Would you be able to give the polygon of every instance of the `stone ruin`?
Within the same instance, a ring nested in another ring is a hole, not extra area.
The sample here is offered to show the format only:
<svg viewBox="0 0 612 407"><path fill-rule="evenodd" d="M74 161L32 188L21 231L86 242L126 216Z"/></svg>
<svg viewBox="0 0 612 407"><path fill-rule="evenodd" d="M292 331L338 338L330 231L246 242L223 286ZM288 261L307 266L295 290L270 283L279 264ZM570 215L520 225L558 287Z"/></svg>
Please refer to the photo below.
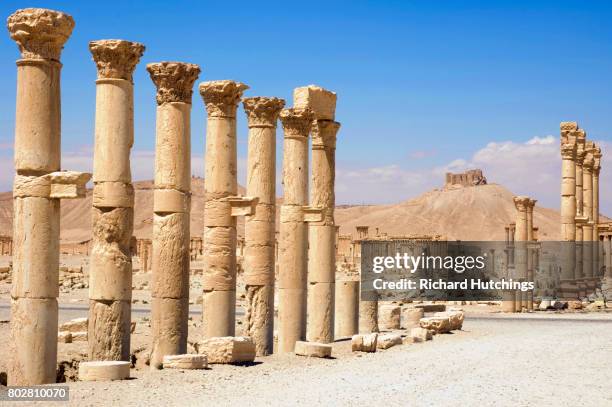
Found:
<svg viewBox="0 0 612 407"><path fill-rule="evenodd" d="M483 173L481 169L473 169L460 173L453 173L447 172L445 178L445 183L444 187L447 188L458 186L464 187L482 185L487 185L487 180Z"/></svg>

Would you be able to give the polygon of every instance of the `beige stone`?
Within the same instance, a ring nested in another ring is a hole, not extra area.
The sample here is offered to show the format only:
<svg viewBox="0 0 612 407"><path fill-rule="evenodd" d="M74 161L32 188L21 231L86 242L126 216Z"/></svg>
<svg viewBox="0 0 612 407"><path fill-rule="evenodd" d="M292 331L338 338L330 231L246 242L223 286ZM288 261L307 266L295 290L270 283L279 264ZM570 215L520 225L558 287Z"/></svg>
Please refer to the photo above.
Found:
<svg viewBox="0 0 612 407"><path fill-rule="evenodd" d="M167 355L183 354L187 352L188 322L189 301L188 297L174 298L152 297L151 308L151 329L152 341L150 359L150 365L152 369L158 369L162 367L163 357Z"/></svg>
<svg viewBox="0 0 612 407"><path fill-rule="evenodd" d="M399 334L383 333L378 335L377 342L377 349L387 349L397 345L402 345L402 338Z"/></svg>
<svg viewBox="0 0 612 407"><path fill-rule="evenodd" d="M58 342L61 343L72 343L72 333L68 331L60 331L58 334Z"/></svg>
<svg viewBox="0 0 612 407"><path fill-rule="evenodd" d="M415 327L410 330L410 338L411 336L413 342L424 342L432 339L432 332L428 329L423 328L419 327Z"/></svg>
<svg viewBox="0 0 612 407"><path fill-rule="evenodd" d="M298 341L295 344L295 348L294 353L297 355L311 357L327 358L331 357L332 351L332 346L328 344L323 344L314 342Z"/></svg>
<svg viewBox="0 0 612 407"><path fill-rule="evenodd" d="M372 333L370 334L358 334L353 336L351 340L351 348L353 352L359 351L360 352L376 352L377 347L378 333Z"/></svg>
<svg viewBox="0 0 612 407"><path fill-rule="evenodd" d="M63 323L59 327L59 331L74 332L87 331L88 327L88 318L82 317L84 318L76 318Z"/></svg>
<svg viewBox="0 0 612 407"><path fill-rule="evenodd" d="M207 359L206 355L194 354L180 354L178 355L165 355L163 359L163 368L166 369L172 368L173 369L186 369L190 370L199 369L205 369L207 366Z"/></svg>
<svg viewBox="0 0 612 407"><path fill-rule="evenodd" d="M419 324L420 319L424 317L424 313L423 309L419 308L415 308L403 306L401 310L401 329L410 329L421 326Z"/></svg>
<svg viewBox="0 0 612 407"><path fill-rule="evenodd" d="M379 328L383 330L393 330L400 329L401 325L401 307L397 305L391 304L382 304L379 308L379 314L378 318Z"/></svg>
<svg viewBox="0 0 612 407"><path fill-rule="evenodd" d="M124 380L130 378L130 363L125 361L82 361L79 365L79 381L103 381Z"/></svg>
<svg viewBox="0 0 612 407"><path fill-rule="evenodd" d="M214 337L203 340L199 345L197 351L201 354L205 354L209 364L216 364L241 363L254 361L256 354L256 350L254 342L249 337Z"/></svg>
<svg viewBox="0 0 612 407"><path fill-rule="evenodd" d="M87 331L78 331L72 333L72 340L73 342L82 341L86 341L88 340L88 336Z"/></svg>
<svg viewBox="0 0 612 407"><path fill-rule="evenodd" d="M337 281L335 287L336 291L335 296L335 327L334 336L336 339L346 337L351 337L359 331L358 327L359 323L359 303L360 297L359 287L360 281L342 280L344 281Z"/></svg>
<svg viewBox="0 0 612 407"><path fill-rule="evenodd" d="M448 311L446 312L439 312L434 314L435 317L440 317L449 318L450 324L450 330L458 330L462 329L462 325L464 320L464 313L461 311Z"/></svg>
<svg viewBox="0 0 612 407"><path fill-rule="evenodd" d="M299 109L310 108L314 113L316 120L335 120L335 111L337 98L336 93L327 90L315 85L308 85L310 86L301 87L294 89L293 100L294 98L294 107Z"/></svg>
<svg viewBox="0 0 612 407"><path fill-rule="evenodd" d="M129 360L130 354L131 305L129 301L112 301L90 300L89 311L88 342L88 352L90 360Z"/></svg>
<svg viewBox="0 0 612 407"><path fill-rule="evenodd" d="M359 332L363 334L370 333L379 332L378 321L378 301L361 300L359 304Z"/></svg>
<svg viewBox="0 0 612 407"><path fill-rule="evenodd" d="M432 333L438 334L450 332L451 326L450 319L447 317L429 317L427 318L422 318L420 321L420 327L432 331Z"/></svg>

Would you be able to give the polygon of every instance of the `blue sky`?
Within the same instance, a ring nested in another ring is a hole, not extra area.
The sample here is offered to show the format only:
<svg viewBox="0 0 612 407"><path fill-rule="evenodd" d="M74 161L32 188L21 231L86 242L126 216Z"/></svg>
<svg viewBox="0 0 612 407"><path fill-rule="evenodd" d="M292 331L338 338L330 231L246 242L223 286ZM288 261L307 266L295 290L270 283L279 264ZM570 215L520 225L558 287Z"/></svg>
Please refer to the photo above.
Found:
<svg viewBox="0 0 612 407"><path fill-rule="evenodd" d="M490 181L503 183L516 193L540 193L543 205L558 207L558 182L552 162L547 168L554 172L540 180L544 188L511 170L533 164L533 171L540 171L535 163L509 160L507 175L495 156L478 161L483 149L490 152L489 144L516 147L547 144L528 141L553 135L556 142L560 120L576 120L594 140L602 141L612 155L612 18L612 3L603 1L471 1L235 2L175 1L62 2L58 1L2 1L0 14L6 17L18 8L35 6L61 10L73 15L77 25L62 54L62 99L64 164L86 165L93 140L96 70L87 47L89 40L119 38L142 42L148 47L135 73L135 154L149 158L154 148L155 110L155 89L144 67L149 61L174 60L197 63L202 69L200 80L235 79L250 85L249 96L280 96L290 101L293 87L314 83L338 92L337 120L342 123L337 146L339 203L397 202L441 184L443 171L482 163ZM17 48L6 32L0 39L0 153L0 161L12 156ZM204 154L205 110L199 94L193 98L192 133L194 159ZM246 158L246 129L243 111L239 111L239 157ZM6 164L0 168L0 190L11 188ZM602 207L612 214L612 193L602 193ZM135 179L152 173L152 167L134 169Z"/></svg>

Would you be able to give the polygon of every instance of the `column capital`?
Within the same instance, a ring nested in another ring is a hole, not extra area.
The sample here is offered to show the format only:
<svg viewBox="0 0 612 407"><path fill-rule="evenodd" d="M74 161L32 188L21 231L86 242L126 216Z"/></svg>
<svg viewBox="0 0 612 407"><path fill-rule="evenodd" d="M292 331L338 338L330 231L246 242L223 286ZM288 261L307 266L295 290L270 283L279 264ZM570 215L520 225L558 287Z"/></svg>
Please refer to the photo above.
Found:
<svg viewBox="0 0 612 407"><path fill-rule="evenodd" d="M583 161L583 166L584 170L593 170L594 166L594 159L592 154L591 153L587 153Z"/></svg>
<svg viewBox="0 0 612 407"><path fill-rule="evenodd" d="M529 207L531 199L529 197L525 196L514 196L513 199L516 209L520 212L526 212L528 207Z"/></svg>
<svg viewBox="0 0 612 407"><path fill-rule="evenodd" d="M155 85L157 90L156 100L158 105L174 102L180 102L190 104L192 103L193 86L201 71L199 65L188 63L162 61L164 62L153 63L147 64L146 68L149 73L151 78Z"/></svg>
<svg viewBox="0 0 612 407"><path fill-rule="evenodd" d="M132 81L132 75L134 70L145 50L145 46L140 43L123 40L110 39L106 40L90 41L89 48L92 54L98 70L98 79L122 79Z"/></svg>
<svg viewBox="0 0 612 407"><path fill-rule="evenodd" d="M285 101L286 100L274 97L253 97L249 98L243 98L243 103L244 109L247 115L248 123L248 127L275 127L281 111L285 105Z"/></svg>
<svg viewBox="0 0 612 407"><path fill-rule="evenodd" d="M62 12L47 9L37 8L28 8L18 10L7 18L7 27L11 37L17 43L23 59L47 59L59 61L61 52L64 45L70 36L75 24L72 16Z"/></svg>
<svg viewBox="0 0 612 407"><path fill-rule="evenodd" d="M577 148L576 144L572 143L562 143L561 146L561 153L562 159L567 160L576 160Z"/></svg>
<svg viewBox="0 0 612 407"><path fill-rule="evenodd" d="M537 202L537 200L533 199L529 199L527 209L527 211L532 213L535 206Z"/></svg>
<svg viewBox="0 0 612 407"><path fill-rule="evenodd" d="M313 112L308 108L288 108L282 110L279 115L284 130L285 138L298 138L300 137L307 138L311 130L314 116Z"/></svg>
<svg viewBox="0 0 612 407"><path fill-rule="evenodd" d="M336 139L337 133L340 127L340 123L330 120L314 120L312 127L312 145L313 149L328 148L335 149L336 143Z"/></svg>
<svg viewBox="0 0 612 407"><path fill-rule="evenodd" d="M217 80L215 81L209 81L200 83L199 90L207 109L208 117L222 117L235 118L237 106L240 101L243 92L250 88L242 83L229 80Z"/></svg>

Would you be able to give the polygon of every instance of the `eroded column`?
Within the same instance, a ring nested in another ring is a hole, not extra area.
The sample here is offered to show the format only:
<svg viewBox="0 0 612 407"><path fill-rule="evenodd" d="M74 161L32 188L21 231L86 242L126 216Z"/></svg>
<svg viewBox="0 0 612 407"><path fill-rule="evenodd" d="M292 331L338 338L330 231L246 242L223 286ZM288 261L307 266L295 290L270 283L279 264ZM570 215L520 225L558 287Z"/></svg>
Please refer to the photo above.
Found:
<svg viewBox="0 0 612 407"><path fill-rule="evenodd" d="M601 160L602 156L600 146L595 145L592 152L593 154L592 185L593 191L593 207L592 211L593 217L593 225L594 229L593 236L593 265L594 263L593 272L593 276L597 279L594 283L596 284L598 280L602 277L601 268L602 265L600 259L600 248L598 227L599 223L599 178L601 166Z"/></svg>
<svg viewBox="0 0 612 407"><path fill-rule="evenodd" d="M515 280L525 281L527 277L528 266L528 262L527 258L528 254L527 250L528 232L528 220L527 209L530 203L530 199L525 196L514 196L514 202L517 212L515 238ZM525 292L518 290L515 292L516 298L515 312L521 312L523 307L525 309L527 304Z"/></svg>
<svg viewBox="0 0 612 407"><path fill-rule="evenodd" d="M295 109L282 109L280 116L284 132L283 169L282 177L284 194L280 211L279 242L279 276L278 291L279 299L278 314L279 318L278 339L278 351L282 353L293 352L296 341L304 340L306 336L307 270L307 258L308 230L305 221L305 209L308 204L308 186L309 150L308 141L313 115L309 109Z"/></svg>
<svg viewBox="0 0 612 407"><path fill-rule="evenodd" d="M89 47L97 67L96 95L95 140L94 153L93 230L90 271L88 344L90 360L129 360L132 282L132 262L130 246L133 229L134 190L132 184L130 164L130 156L134 135L133 112L134 111L132 74L145 49L143 44L122 40L102 40L90 42Z"/></svg>
<svg viewBox="0 0 612 407"><path fill-rule="evenodd" d="M203 242L204 246L203 295L203 326L205 338L235 335L236 281L236 216L251 214L253 202L237 197L236 109L242 94L248 87L242 83L226 80L201 82L199 90L207 109L206 151L205 156L205 198Z"/></svg>
<svg viewBox="0 0 612 407"><path fill-rule="evenodd" d="M585 147L586 155L583 164L583 193L584 205L583 209L584 217L589 219L582 225L583 233L583 274L588 292L592 288L593 272L593 251L594 233L593 206L593 173L594 159L592 150L593 148L592 142L587 142Z"/></svg>
<svg viewBox="0 0 612 407"><path fill-rule="evenodd" d="M577 170L576 160L577 146L576 139L577 123L573 122L562 122L560 126L561 136L560 142L562 163L561 174L561 242L561 252L562 260L560 284L560 292L562 297L570 297L575 295L575 289L576 248L575 244L577 228L576 223L577 200L576 197L578 189L576 172Z"/></svg>
<svg viewBox="0 0 612 407"><path fill-rule="evenodd" d="M191 160L191 137L190 120L193 85L200 72L200 68L194 64L175 62L160 62L146 65L157 91L156 150L154 196L154 217L152 251L152 309L151 318L152 344L150 364L152 368L162 368L163 356L183 354L187 353L188 317L189 303L190 237Z"/></svg>
<svg viewBox="0 0 612 407"><path fill-rule="evenodd" d="M16 173L13 188L13 282L11 290L11 335L10 348L2 353L9 359L8 386L27 386L56 382L59 272L60 199L82 197L90 175L72 172L60 172L61 138L60 73L60 54L74 27L73 18L65 13L43 9L23 9L17 11L8 18L7 25L11 38L16 41L21 52L21 59L17 61L17 84L14 159Z"/></svg>
<svg viewBox="0 0 612 407"><path fill-rule="evenodd" d="M527 254L527 272L526 281L535 283L534 274L535 266L536 268L535 257L536 252L534 245L535 240L533 219L534 207L537 201L538 200L530 199L527 208L527 239L528 243ZM523 293L526 303L526 307L528 311L533 311L533 289Z"/></svg>
<svg viewBox="0 0 612 407"><path fill-rule="evenodd" d="M275 98L252 97L243 99L243 105L247 115L249 131L248 137L247 196L257 199L254 215L246 217L245 224L244 275L246 290L246 332L255 342L257 355L273 354L274 300L275 252L276 169L276 128L279 114L285 103L283 99Z"/></svg>

